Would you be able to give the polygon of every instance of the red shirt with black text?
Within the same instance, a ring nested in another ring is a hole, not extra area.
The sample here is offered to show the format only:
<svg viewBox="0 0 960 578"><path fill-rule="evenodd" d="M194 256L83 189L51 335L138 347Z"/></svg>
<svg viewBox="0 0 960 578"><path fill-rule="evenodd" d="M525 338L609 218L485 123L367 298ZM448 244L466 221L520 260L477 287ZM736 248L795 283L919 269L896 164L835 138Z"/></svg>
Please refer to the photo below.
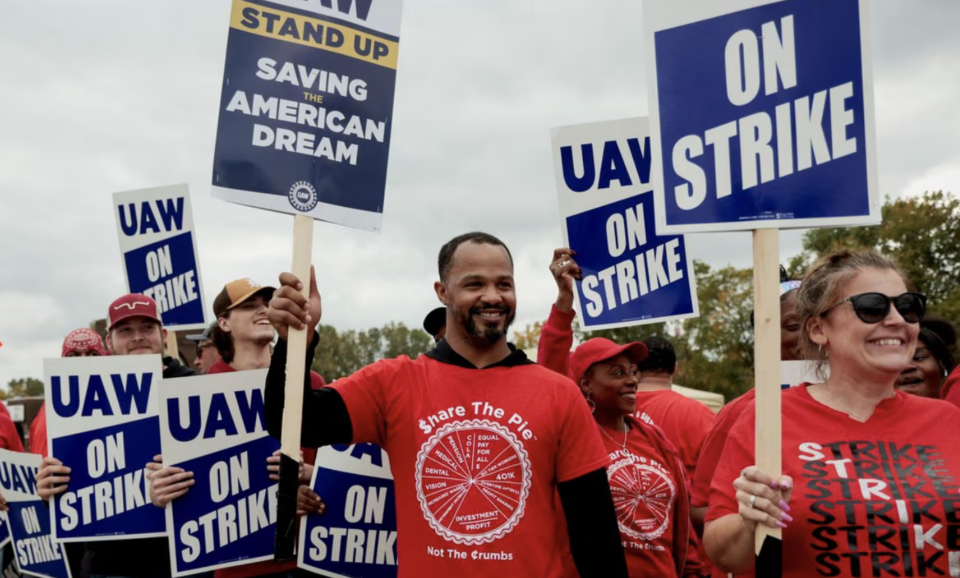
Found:
<svg viewBox="0 0 960 578"><path fill-rule="evenodd" d="M816 401L808 392L809 383L782 391L783 472L794 480L790 514L794 519L783 532L783 577L833 576L845 578L873 576L955 576L960 565L960 489L956 477L960 469L960 411L952 405L899 392L880 402L865 424ZM732 483L742 469L754 463L754 403L748 403L730 433L712 483L707 522L739 511Z"/></svg>

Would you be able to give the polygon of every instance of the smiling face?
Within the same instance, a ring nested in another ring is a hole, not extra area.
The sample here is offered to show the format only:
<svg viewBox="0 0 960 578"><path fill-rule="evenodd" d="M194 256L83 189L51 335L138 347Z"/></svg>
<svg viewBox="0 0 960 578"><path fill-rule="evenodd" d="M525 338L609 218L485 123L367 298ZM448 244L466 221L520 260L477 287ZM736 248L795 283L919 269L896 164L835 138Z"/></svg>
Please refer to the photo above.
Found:
<svg viewBox="0 0 960 578"><path fill-rule="evenodd" d="M896 384L897 389L909 394L936 399L938 398L943 378L943 370L939 362L930 352L924 342L920 340L917 344L917 349L908 368L898 377Z"/></svg>
<svg viewBox="0 0 960 578"><path fill-rule="evenodd" d="M107 334L107 345L113 355L163 354L163 342L166 338L166 332L156 320L146 317L137 316L127 318L116 323Z"/></svg>
<svg viewBox="0 0 960 578"><path fill-rule="evenodd" d="M258 343L270 343L274 337L274 330L267 317L267 301L263 295L254 295L228 311L225 317L219 317L218 322L221 329L230 335L235 345L239 341Z"/></svg>
<svg viewBox="0 0 960 578"><path fill-rule="evenodd" d="M446 279L437 285L438 296L453 314L453 325L447 327L447 335L455 331L474 347L486 348L497 344L506 337L507 331L515 316L516 300L512 263L505 249L496 245L465 242L459 246L453 254L452 265Z"/></svg>
<svg viewBox="0 0 960 578"><path fill-rule="evenodd" d="M865 323L858 318L851 302L845 302L830 310L825 317L816 317L809 320L808 330L812 341L826 349L830 361L831 373L846 374L862 378L871 377L882 380L897 376L910 364L916 347L920 324L906 322L893 305L882 322L871 324ZM878 292L892 297L908 291L904 281L896 271L871 268L863 268L839 288L835 302L863 293Z"/></svg>
<svg viewBox="0 0 960 578"><path fill-rule="evenodd" d="M780 304L781 320L780 319L781 337L781 360L797 360L802 359L800 352L800 331L801 327L799 317L796 312L796 306L797 290L792 290L785 295Z"/></svg>
<svg viewBox="0 0 960 578"><path fill-rule="evenodd" d="M605 417L615 419L624 415L633 414L636 409L636 395L638 384L636 376L636 367L629 356L624 353L612 358L593 364L580 380L580 386L585 395L589 393L596 406L595 414L601 418Z"/></svg>

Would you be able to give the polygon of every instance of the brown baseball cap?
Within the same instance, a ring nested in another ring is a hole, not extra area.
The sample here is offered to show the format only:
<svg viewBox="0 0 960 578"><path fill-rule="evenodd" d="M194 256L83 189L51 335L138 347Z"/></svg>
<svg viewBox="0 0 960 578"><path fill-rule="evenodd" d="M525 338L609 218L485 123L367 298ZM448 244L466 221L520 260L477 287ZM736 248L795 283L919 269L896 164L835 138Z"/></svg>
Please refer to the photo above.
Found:
<svg viewBox="0 0 960 578"><path fill-rule="evenodd" d="M264 286L248 278L242 278L230 282L225 285L222 291L218 294L213 303L213 310L217 318L224 316L226 312L242 303L253 296L262 295L267 300L271 299L275 288Z"/></svg>

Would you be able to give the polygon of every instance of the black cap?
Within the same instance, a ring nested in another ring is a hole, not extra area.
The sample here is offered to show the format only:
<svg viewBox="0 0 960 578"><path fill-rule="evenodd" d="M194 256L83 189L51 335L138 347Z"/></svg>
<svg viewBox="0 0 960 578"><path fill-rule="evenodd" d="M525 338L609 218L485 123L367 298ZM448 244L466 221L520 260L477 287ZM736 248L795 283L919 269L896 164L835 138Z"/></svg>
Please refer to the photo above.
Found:
<svg viewBox="0 0 960 578"><path fill-rule="evenodd" d="M446 325L446 307L438 307L427 314L423 322L423 329L432 337L436 336L440 329Z"/></svg>

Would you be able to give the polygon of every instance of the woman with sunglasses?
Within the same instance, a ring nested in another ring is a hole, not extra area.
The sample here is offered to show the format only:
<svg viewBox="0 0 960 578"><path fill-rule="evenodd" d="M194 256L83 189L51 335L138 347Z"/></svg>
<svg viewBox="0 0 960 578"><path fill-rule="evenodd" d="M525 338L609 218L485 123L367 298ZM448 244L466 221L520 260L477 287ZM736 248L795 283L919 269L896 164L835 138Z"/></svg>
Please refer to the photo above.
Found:
<svg viewBox="0 0 960 578"><path fill-rule="evenodd" d="M843 251L825 257L812 266L796 295L801 326L801 344L808 358L830 363L830 376L824 383L806 384L782 392L782 475L776 479L754 465L755 421L752 403L732 429L712 485L704 535L705 550L719 567L736 573L749 571L753 565L755 532L759 525L783 529L783 577L819 576L916 576L922 567L925 575L951 575L959 560L946 550L959 550L948 525L960 503L956 484L960 468L960 410L948 404L898 392L894 383L912 359L925 309L925 296L911 291L902 271L889 260L870 252Z"/></svg>

